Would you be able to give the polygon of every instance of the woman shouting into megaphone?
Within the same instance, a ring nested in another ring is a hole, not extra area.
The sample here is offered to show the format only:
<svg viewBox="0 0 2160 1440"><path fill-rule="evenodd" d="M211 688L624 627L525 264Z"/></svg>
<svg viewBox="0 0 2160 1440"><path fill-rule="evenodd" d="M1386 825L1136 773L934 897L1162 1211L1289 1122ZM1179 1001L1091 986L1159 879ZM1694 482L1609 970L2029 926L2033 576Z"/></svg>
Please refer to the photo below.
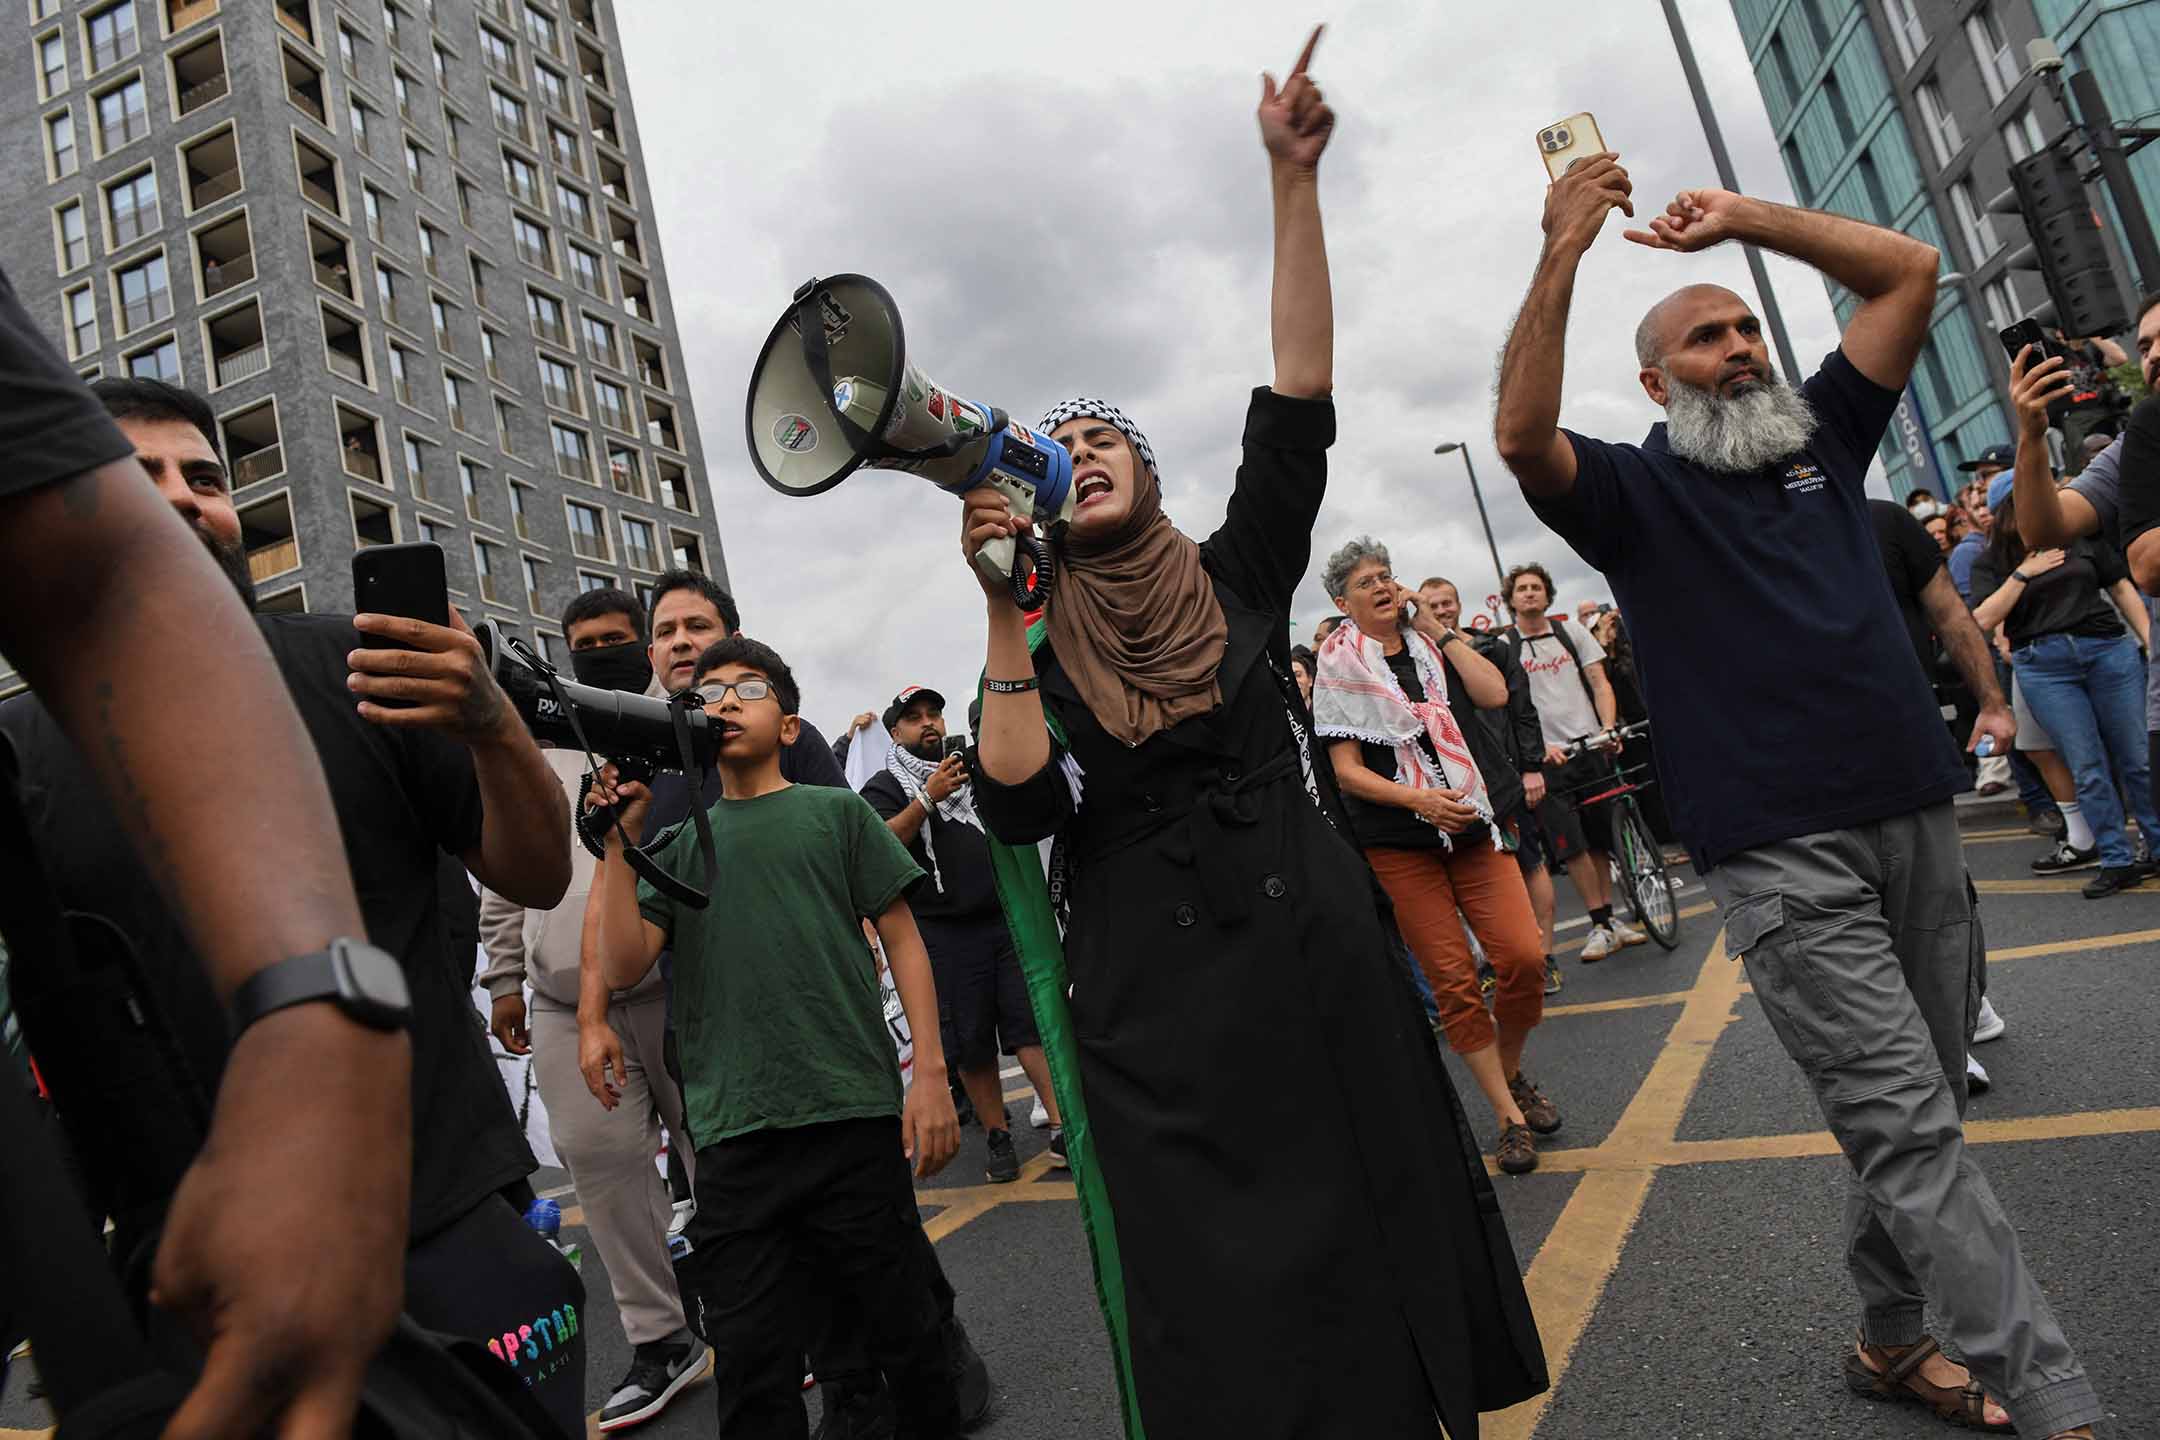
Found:
<svg viewBox="0 0 2160 1440"><path fill-rule="evenodd" d="M1077 509L1055 546L1060 581L1032 635L1006 593L972 562L980 545L1025 528L992 489L967 495L962 549L987 596L988 636L976 793L1052 1065L1118 1369L1128 1434L1154 1440L1431 1434L1436 1416L1456 1439L1477 1434L1477 1411L1512 1404L1545 1386L1545 1365L1508 1240L1369 870L1348 836L1325 764L1315 768L1289 671L1289 605L1308 558L1334 431L1332 305L1316 178L1335 118L1308 72L1318 29L1283 85L1264 75L1258 118L1274 195L1273 384L1253 391L1225 523L1197 544L1163 514L1157 456L1141 428L1111 403L1079 398L1053 408L1039 425L1072 452ZM1034 846L1055 836L1047 878Z"/></svg>

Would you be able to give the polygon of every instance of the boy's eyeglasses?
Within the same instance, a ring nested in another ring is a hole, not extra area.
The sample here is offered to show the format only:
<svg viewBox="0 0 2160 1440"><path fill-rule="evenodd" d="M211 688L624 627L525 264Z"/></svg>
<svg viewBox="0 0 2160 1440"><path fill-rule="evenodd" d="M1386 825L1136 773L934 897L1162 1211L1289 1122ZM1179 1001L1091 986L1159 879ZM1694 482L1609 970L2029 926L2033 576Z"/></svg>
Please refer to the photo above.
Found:
<svg viewBox="0 0 2160 1440"><path fill-rule="evenodd" d="M719 683L701 691L701 705L708 706L718 704L732 689L741 702L748 703L766 699L774 692L771 684L763 679L747 678L737 682Z"/></svg>

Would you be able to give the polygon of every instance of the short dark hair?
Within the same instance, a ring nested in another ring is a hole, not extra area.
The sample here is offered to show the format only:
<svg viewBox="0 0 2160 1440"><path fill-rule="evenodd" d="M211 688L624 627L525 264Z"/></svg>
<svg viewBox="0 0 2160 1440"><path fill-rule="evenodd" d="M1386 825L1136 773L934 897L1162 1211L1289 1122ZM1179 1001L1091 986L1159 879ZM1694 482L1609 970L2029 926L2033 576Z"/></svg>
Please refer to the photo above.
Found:
<svg viewBox="0 0 2160 1440"><path fill-rule="evenodd" d="M1451 580L1443 576L1434 575L1422 580L1417 588L1421 591L1435 585L1444 585L1460 594L1460 588Z"/></svg>
<svg viewBox="0 0 2160 1440"><path fill-rule="evenodd" d="M694 590L712 603L731 636L739 633L741 628L740 611L732 595L723 587L703 573L683 568L675 568L662 573L651 588L651 599L647 614L648 626L662 599L669 594L684 589Z"/></svg>
<svg viewBox="0 0 2160 1440"><path fill-rule="evenodd" d="M2132 324L2133 329L2141 324L2146 314L2156 307L2160 307L2160 289L2146 294L2139 302Z"/></svg>
<svg viewBox="0 0 2160 1440"><path fill-rule="evenodd" d="M1554 583L1549 571L1539 563L1534 561L1519 564L1510 568L1506 574L1502 601L1512 614L1514 609L1512 597L1518 581L1523 575L1535 575L1545 586L1548 605L1556 595Z"/></svg>
<svg viewBox="0 0 2160 1440"><path fill-rule="evenodd" d="M1294 645L1290 651L1290 658L1293 664L1300 663L1304 664L1308 671L1316 674L1317 666L1316 654L1309 647L1302 645Z"/></svg>
<svg viewBox="0 0 2160 1440"><path fill-rule="evenodd" d="M777 652L762 642L737 634L714 642L699 656L693 675L693 685L711 671L723 665L739 664L758 671L771 683L781 704L783 714L793 715L799 712L800 692L791 670Z"/></svg>
<svg viewBox="0 0 2160 1440"><path fill-rule="evenodd" d="M1316 634L1323 640L1344 622L1345 617L1341 615L1332 615L1323 618L1315 627Z"/></svg>
<svg viewBox="0 0 2160 1440"><path fill-rule="evenodd" d="M577 594L562 612L561 623L566 639L572 626L612 614L622 614L630 619L633 631L640 643L645 642L648 632L646 614L632 595L616 587L603 586Z"/></svg>
<svg viewBox="0 0 2160 1440"><path fill-rule="evenodd" d="M214 412L204 396L183 387L148 377L108 377L91 382L90 388L110 417L116 420L138 419L190 423L201 432L222 465L223 455Z"/></svg>

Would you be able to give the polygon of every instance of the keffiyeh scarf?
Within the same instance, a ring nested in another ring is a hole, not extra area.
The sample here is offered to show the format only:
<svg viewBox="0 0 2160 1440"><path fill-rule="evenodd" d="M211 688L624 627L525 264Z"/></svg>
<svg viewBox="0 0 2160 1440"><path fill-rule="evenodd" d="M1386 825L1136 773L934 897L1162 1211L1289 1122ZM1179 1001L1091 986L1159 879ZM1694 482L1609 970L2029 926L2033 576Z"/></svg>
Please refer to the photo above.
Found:
<svg viewBox="0 0 2160 1440"><path fill-rule="evenodd" d="M1406 629L1401 637L1414 658L1427 699L1412 703L1389 667L1383 644L1348 621L1331 634L1319 652L1312 696L1316 730L1321 736L1354 740L1392 748L1396 757L1395 782L1417 789L1440 788L1456 790L1487 824L1496 847L1500 842L1486 785L1448 702L1445 671L1438 647L1422 634ZM1440 764L1417 742L1428 738ZM1442 839L1452 848L1452 838L1442 831Z"/></svg>
<svg viewBox="0 0 2160 1440"><path fill-rule="evenodd" d="M927 793L927 783L939 766L896 744L892 751L890 769L908 798L922 803L927 814L933 810L946 821L967 825L987 834L976 810L971 784L962 784L941 802L931 803ZM921 834L935 889L942 895L945 889L935 853L933 830L926 819Z"/></svg>

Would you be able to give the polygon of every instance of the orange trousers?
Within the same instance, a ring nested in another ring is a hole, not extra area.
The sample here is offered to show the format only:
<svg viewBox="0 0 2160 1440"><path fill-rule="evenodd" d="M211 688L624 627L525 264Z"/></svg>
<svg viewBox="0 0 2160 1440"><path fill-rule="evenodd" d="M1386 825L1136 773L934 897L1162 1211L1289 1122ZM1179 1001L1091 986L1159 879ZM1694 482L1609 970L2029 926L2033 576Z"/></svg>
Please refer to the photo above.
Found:
<svg viewBox="0 0 2160 1440"><path fill-rule="evenodd" d="M1366 858L1394 904L1400 930L1434 994L1449 1046L1458 1054L1472 1053L1496 1043L1496 1023L1519 1032L1535 1027L1542 1017L1544 976L1541 935L1516 858L1482 838L1447 849L1368 848ZM1463 926L1467 921L1498 977L1490 1014L1482 1004L1475 964Z"/></svg>

